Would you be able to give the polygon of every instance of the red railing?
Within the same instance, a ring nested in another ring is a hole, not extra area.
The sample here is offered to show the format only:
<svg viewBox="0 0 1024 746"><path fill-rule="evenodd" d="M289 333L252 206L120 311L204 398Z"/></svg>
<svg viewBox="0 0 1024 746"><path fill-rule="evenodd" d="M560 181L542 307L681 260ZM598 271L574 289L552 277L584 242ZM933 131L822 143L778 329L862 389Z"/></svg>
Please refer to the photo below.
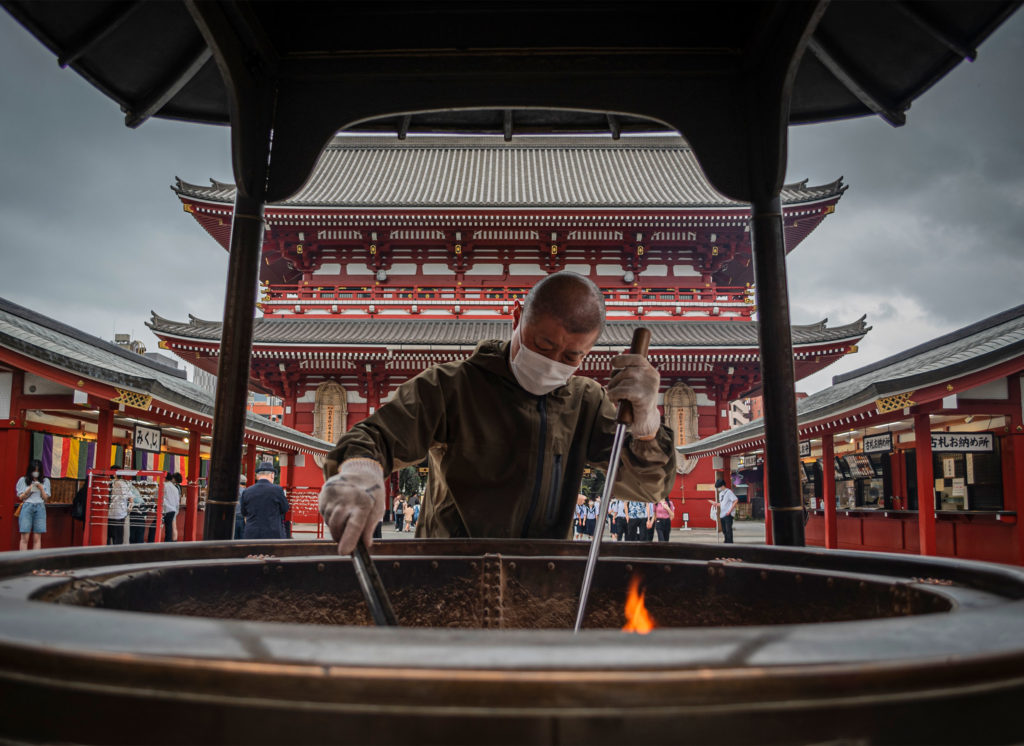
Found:
<svg viewBox="0 0 1024 746"><path fill-rule="evenodd" d="M467 315L482 313L510 316L515 301L523 299L530 288L517 286L489 287L451 285L411 286L386 285L364 286L335 285L329 286L280 285L262 285L259 308L266 314L292 315L312 312L334 314L355 312L372 316L388 312ZM603 290L610 315L620 315L623 311L639 317L654 310L675 315L738 316L749 317L754 311L753 288L729 286L704 288L648 287L607 288Z"/></svg>

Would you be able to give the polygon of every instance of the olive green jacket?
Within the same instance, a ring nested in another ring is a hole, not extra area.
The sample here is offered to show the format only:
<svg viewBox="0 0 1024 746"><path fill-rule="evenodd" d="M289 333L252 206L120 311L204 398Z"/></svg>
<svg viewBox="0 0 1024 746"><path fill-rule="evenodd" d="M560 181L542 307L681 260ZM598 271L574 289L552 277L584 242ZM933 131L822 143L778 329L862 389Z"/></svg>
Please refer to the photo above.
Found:
<svg viewBox="0 0 1024 746"><path fill-rule="evenodd" d="M430 474L416 535L420 537L567 538L585 465L606 469L614 434L615 408L597 381L574 375L567 384L544 396L531 395L518 384L508 364L508 341L480 342L471 358L430 368L399 387L391 400L344 435L329 456L328 467L354 457L378 460L386 473L429 458ZM653 501L668 495L674 483L675 465L672 434L663 425L653 440L639 441L626 436L614 494L620 499Z"/></svg>

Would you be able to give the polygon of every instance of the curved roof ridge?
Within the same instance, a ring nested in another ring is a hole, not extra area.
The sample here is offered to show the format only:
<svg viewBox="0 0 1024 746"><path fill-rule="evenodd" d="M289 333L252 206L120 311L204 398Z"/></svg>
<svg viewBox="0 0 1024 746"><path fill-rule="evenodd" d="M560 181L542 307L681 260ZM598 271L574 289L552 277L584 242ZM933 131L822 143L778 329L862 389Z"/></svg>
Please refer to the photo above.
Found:
<svg viewBox="0 0 1024 746"><path fill-rule="evenodd" d="M338 137L323 151L307 181L295 195L269 206L278 208L383 209L593 208L630 209L749 209L749 205L721 195L708 180L692 149L681 137L641 137L616 139L553 137L507 142L500 137L472 136L393 140L386 138ZM841 178L822 185L809 185L807 179L782 186L782 203L788 207L839 197L846 190ZM177 179L172 189L180 196L227 204L234 201L235 186L211 178L207 187ZM482 174L474 180L458 177L466 171Z"/></svg>
<svg viewBox="0 0 1024 746"><path fill-rule="evenodd" d="M1024 317L1024 303L993 315L961 328L927 341L866 366L832 377L833 385L849 381L907 360L921 354L967 338L991 328L1019 318Z"/></svg>

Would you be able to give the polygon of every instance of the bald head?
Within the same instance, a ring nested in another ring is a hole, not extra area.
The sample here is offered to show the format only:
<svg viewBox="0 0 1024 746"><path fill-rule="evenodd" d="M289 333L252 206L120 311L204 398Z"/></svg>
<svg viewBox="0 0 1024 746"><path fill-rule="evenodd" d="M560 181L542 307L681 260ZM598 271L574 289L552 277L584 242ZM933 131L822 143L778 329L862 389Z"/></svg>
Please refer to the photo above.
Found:
<svg viewBox="0 0 1024 746"><path fill-rule="evenodd" d="M575 334L584 334L602 330L605 322L605 308L603 295L598 287L590 280L572 272L563 271L547 276L532 287L525 300L523 310L523 323L530 324L542 316L554 319L568 332Z"/></svg>

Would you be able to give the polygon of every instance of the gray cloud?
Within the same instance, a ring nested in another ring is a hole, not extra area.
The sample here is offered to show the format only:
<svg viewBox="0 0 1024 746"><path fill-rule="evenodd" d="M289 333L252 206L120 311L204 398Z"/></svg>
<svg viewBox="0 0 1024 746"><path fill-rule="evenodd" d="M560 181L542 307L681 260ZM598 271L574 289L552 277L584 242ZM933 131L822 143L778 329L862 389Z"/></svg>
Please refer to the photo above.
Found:
<svg viewBox="0 0 1024 746"><path fill-rule="evenodd" d="M827 316L836 325L866 315L873 328L856 354L798 385L809 392L827 385L834 374L858 367L1021 302L1024 276L1024 150L1021 146L1024 108L1018 77L1024 66L1024 13L1018 13L981 47L978 62L961 65L914 104L905 127L895 129L874 118L792 128L788 180L830 181L842 174L850 187L836 211L789 258L793 323L811 323ZM171 318L221 317L227 255L182 209L169 188L175 175L199 183L210 177L231 181L229 133L225 128L152 120L136 130L126 129L117 106L69 70L59 70L53 55L4 13L0 13L0 218L0 295L108 339L114 330L133 331L152 349L157 342L143 326L151 309Z"/></svg>

